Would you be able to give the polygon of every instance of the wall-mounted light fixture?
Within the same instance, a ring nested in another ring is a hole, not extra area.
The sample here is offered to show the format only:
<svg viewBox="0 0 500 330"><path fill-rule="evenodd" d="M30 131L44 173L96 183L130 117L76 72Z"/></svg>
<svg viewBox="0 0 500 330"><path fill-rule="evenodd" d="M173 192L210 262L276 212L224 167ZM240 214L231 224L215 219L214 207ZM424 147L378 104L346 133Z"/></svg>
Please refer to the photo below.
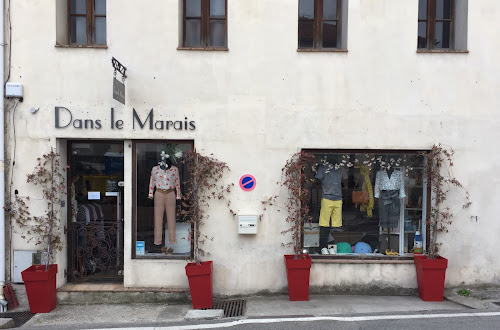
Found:
<svg viewBox="0 0 500 330"><path fill-rule="evenodd" d="M40 108L36 108L32 107L31 106L30 111L32 114L36 113L39 109Z"/></svg>

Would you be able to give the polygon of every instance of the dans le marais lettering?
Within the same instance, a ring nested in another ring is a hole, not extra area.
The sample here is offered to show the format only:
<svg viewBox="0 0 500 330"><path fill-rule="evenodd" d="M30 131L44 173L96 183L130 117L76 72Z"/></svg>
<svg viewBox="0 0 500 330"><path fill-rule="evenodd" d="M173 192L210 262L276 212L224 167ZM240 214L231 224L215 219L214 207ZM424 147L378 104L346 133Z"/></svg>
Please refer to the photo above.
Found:
<svg viewBox="0 0 500 330"><path fill-rule="evenodd" d="M169 120L154 120L154 111L152 108L147 115L142 117L133 108L133 130L137 127L141 129L145 128L161 130L167 130L171 129L176 130L195 130L195 121L188 121L187 117L182 120L173 121ZM102 123L101 119L90 119L74 118L72 112L68 109L64 107L55 107L55 128L64 128L72 126L77 129L102 129ZM114 108L111 108L110 115L110 129L123 129L124 121L115 118ZM64 119L60 117L64 115Z"/></svg>

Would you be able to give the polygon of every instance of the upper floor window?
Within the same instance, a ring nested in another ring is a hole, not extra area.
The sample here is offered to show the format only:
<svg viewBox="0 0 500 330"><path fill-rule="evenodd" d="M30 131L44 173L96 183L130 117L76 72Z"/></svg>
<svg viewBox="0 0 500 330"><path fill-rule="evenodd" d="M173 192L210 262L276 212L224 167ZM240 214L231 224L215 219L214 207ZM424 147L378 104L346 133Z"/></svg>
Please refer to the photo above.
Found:
<svg viewBox="0 0 500 330"><path fill-rule="evenodd" d="M418 17L418 40L417 45L418 49L429 50L466 50L467 36L467 0L419 0Z"/></svg>
<svg viewBox="0 0 500 330"><path fill-rule="evenodd" d="M227 48L227 0L183 0L183 47L204 48Z"/></svg>
<svg viewBox="0 0 500 330"><path fill-rule="evenodd" d="M69 21L68 25L69 29L69 44L88 45L106 45L106 0L68 0L69 14Z"/></svg>
<svg viewBox="0 0 500 330"><path fill-rule="evenodd" d="M345 30L346 26L344 20L346 20L347 4L347 0L299 0L298 35L298 49L318 49L316 50L328 49L345 48L346 38Z"/></svg>

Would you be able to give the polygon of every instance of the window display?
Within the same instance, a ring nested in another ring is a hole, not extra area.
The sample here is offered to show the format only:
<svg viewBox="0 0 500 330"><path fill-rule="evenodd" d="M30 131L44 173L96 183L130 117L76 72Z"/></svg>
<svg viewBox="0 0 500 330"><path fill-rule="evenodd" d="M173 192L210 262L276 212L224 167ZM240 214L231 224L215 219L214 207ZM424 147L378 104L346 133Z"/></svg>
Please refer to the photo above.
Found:
<svg viewBox="0 0 500 330"><path fill-rule="evenodd" d="M314 183L310 192L310 215L313 223L305 223L304 248L308 249L310 254L371 254L402 255L413 252L414 241L416 232L425 233L425 207L427 200L426 183L423 176L424 157L416 152L367 152L349 151L333 152L318 150L307 151L315 156L317 163L312 165L310 171L307 175ZM320 237L316 241L312 236Z"/></svg>
<svg viewBox="0 0 500 330"><path fill-rule="evenodd" d="M193 147L191 143L173 143L160 141L156 142L138 142L134 143L136 195L135 199L136 203L135 212L136 232L134 246L136 256L159 256L166 255L189 256L191 252L191 245L190 238L191 226L188 220L179 216L181 205L179 201L182 196L184 177L187 173L182 162L182 155Z"/></svg>

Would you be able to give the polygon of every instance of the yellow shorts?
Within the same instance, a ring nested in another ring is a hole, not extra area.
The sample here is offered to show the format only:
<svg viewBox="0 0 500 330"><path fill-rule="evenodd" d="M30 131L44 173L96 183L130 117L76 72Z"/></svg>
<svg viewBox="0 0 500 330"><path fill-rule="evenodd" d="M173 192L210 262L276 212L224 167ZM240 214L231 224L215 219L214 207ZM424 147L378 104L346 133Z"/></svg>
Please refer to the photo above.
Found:
<svg viewBox="0 0 500 330"><path fill-rule="evenodd" d="M323 227L330 227L330 218L331 220L331 227L342 227L342 200L334 201L326 199L321 199L321 207L319 221L319 225Z"/></svg>

